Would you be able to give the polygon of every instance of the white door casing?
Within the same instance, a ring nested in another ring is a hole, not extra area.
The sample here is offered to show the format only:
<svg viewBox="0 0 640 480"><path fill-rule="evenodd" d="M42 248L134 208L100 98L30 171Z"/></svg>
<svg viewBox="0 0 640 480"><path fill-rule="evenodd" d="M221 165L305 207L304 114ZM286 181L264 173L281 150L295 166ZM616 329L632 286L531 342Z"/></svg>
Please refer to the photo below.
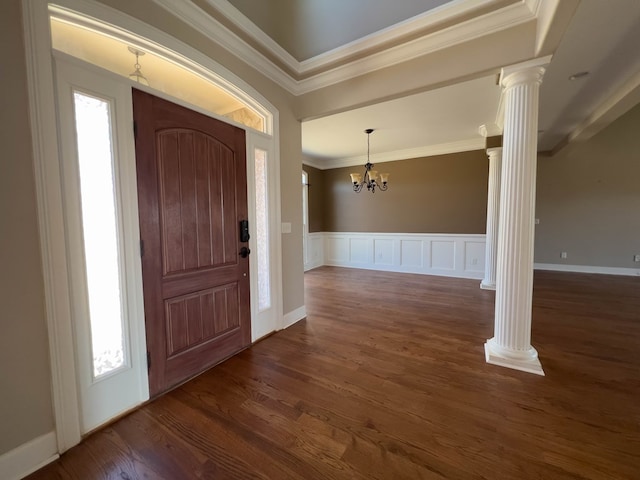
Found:
<svg viewBox="0 0 640 480"><path fill-rule="evenodd" d="M71 286L70 290L81 426L81 433L85 434L115 417L147 400L149 395L146 367L146 350L139 238L135 160L132 130L132 105L130 84L115 77L102 75L58 59L55 63L58 98L58 108L65 221ZM101 333L92 330L88 297L89 287L86 272L86 250L83 244L83 230L82 199L77 141L76 114L74 110L74 97L76 93L104 100L109 104L117 244L117 257L122 321L123 365L109 373L101 376L94 375L92 345L92 337Z"/></svg>
<svg viewBox="0 0 640 480"><path fill-rule="evenodd" d="M309 180L308 173L303 170L302 173L302 197L303 217L302 221L303 227L303 254L304 270L306 271L310 268L311 260L309 240L309 197L308 193L309 185Z"/></svg>
<svg viewBox="0 0 640 480"><path fill-rule="evenodd" d="M272 332L283 328L281 285L279 281L281 277L281 262L271 260L279 257L277 253L281 250L280 219L276 212L280 212L279 197L279 172L273 143L269 137L261 133L248 130L247 135L247 151L248 201L251 236L250 240L251 258L250 265L252 320L252 342L257 340ZM263 188L260 188L260 172L257 168L258 156L262 158L267 167L262 173ZM261 239L258 222L262 212L264 221L263 227L265 237ZM262 255L269 259L268 263L260 262ZM262 199L257 197L263 195Z"/></svg>

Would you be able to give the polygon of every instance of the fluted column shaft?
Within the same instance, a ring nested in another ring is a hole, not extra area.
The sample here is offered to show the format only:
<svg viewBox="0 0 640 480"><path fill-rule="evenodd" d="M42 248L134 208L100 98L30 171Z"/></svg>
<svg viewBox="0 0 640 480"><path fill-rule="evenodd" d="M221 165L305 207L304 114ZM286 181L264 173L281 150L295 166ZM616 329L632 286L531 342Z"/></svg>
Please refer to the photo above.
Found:
<svg viewBox="0 0 640 480"><path fill-rule="evenodd" d="M539 89L547 62L536 61L503 70L501 80L504 91L505 108L497 257L494 337L487 341L485 348L487 362L534 373L544 375L536 350L531 346L531 324L533 279L535 184L536 180L538 113Z"/></svg>
<svg viewBox="0 0 640 480"><path fill-rule="evenodd" d="M484 278L481 283L481 288L485 289L496 290L496 282L497 252L499 215L499 208L501 184L502 147L493 148L487 149L489 160L488 194L487 207L486 239L485 267Z"/></svg>

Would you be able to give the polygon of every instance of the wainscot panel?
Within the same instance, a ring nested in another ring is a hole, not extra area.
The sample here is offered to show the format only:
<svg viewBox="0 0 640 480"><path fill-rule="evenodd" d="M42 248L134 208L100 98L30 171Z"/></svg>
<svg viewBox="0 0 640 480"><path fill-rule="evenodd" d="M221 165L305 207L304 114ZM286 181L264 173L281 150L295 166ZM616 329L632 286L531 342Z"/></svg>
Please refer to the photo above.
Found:
<svg viewBox="0 0 640 480"><path fill-rule="evenodd" d="M316 232L309 235L307 258L309 259L306 270L323 265L446 276L475 279L482 279L484 274L485 256L485 234L443 234L332 232Z"/></svg>

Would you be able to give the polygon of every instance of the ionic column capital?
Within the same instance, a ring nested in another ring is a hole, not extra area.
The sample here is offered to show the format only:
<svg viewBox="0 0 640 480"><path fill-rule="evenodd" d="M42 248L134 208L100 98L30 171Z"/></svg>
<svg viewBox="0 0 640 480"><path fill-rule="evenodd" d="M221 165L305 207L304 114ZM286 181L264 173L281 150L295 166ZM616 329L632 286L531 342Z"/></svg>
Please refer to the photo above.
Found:
<svg viewBox="0 0 640 480"><path fill-rule="evenodd" d="M546 66L550 63L552 56L547 56L502 68L500 78L500 84L505 90L517 85L541 83L544 74L546 70Z"/></svg>
<svg viewBox="0 0 640 480"><path fill-rule="evenodd" d="M496 159L501 157L502 155L503 147L494 147L486 149L487 156L488 154L489 159Z"/></svg>

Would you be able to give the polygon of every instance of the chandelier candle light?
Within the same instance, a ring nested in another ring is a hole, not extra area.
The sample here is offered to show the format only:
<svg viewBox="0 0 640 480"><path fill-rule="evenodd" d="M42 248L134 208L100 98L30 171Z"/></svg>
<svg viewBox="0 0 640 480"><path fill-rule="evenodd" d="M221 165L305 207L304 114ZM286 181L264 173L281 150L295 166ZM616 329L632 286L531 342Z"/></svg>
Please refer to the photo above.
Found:
<svg viewBox="0 0 640 480"><path fill-rule="evenodd" d="M350 174L353 185L353 189L357 194L362 190L365 185L370 192L375 193L376 188L383 191L386 191L388 187L388 182L389 174L387 173L378 174L376 170L371 169L375 166L370 161L370 135L375 129L367 129L364 131L367 135L367 162L365 165L365 170L364 175L353 173Z"/></svg>

